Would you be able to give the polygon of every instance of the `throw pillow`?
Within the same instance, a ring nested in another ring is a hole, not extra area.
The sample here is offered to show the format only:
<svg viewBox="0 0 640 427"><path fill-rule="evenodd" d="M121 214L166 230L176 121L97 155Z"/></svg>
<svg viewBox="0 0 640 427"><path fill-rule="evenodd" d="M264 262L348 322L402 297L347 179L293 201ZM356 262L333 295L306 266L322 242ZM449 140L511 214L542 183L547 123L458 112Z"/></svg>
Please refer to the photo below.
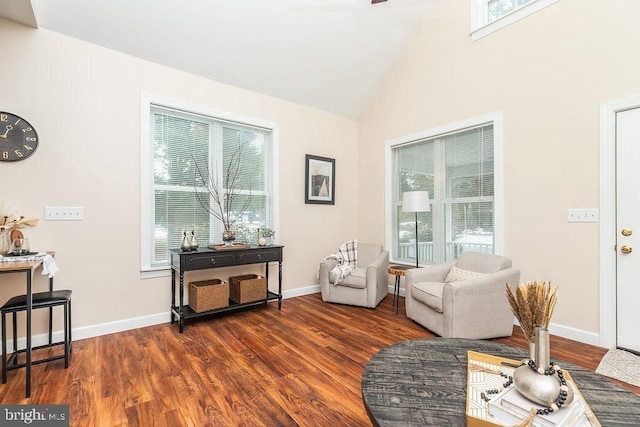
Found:
<svg viewBox="0 0 640 427"><path fill-rule="evenodd" d="M451 270L446 277L444 281L445 283L449 283L467 280L483 276L486 274L471 271L462 269L455 266L452 266Z"/></svg>

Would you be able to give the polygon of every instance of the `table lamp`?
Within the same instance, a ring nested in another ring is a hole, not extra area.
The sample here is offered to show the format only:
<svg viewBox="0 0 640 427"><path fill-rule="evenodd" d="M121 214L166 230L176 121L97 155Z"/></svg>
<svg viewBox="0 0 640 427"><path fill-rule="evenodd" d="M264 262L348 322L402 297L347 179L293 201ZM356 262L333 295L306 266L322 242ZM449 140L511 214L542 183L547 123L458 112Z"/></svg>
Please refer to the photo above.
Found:
<svg viewBox="0 0 640 427"><path fill-rule="evenodd" d="M418 220L417 216L418 212L430 212L429 194L428 191L409 191L403 193L403 197L402 212L408 213L412 212L415 213L415 230L416 252L416 268L419 268L418 235Z"/></svg>

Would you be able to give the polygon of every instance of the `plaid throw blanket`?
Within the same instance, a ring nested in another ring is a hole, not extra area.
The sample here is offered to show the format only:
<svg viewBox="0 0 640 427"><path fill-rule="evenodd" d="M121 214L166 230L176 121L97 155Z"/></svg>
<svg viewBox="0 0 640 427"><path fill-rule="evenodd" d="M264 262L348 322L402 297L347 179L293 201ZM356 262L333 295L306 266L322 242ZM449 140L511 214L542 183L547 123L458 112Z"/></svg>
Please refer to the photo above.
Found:
<svg viewBox="0 0 640 427"><path fill-rule="evenodd" d="M357 240L351 240L341 245L337 253L329 255L324 259L335 259L339 262L331 272L334 275L335 279L333 284L336 285L343 281L351 272L357 268Z"/></svg>

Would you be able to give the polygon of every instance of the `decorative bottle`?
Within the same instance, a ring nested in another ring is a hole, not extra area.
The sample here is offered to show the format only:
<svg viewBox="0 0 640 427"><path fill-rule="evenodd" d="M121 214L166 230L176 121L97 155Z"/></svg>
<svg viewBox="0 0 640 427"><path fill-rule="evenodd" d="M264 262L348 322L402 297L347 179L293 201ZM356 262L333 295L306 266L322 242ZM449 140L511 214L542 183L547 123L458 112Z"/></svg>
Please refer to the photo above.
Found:
<svg viewBox="0 0 640 427"><path fill-rule="evenodd" d="M190 251L191 249L191 243L190 239L187 235L187 233L185 230L183 233L182 245L181 243L180 249L183 251Z"/></svg>
<svg viewBox="0 0 640 427"><path fill-rule="evenodd" d="M191 234L190 249L193 250L197 250L199 245L198 244L195 234L195 232L193 229Z"/></svg>

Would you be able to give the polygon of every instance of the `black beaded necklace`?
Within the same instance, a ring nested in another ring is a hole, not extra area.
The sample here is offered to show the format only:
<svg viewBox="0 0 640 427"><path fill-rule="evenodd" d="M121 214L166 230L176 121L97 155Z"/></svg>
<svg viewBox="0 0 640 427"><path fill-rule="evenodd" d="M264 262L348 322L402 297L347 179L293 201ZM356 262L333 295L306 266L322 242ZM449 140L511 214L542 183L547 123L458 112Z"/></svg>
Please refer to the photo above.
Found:
<svg viewBox="0 0 640 427"><path fill-rule="evenodd" d="M554 403L549 406L549 407L537 410L537 415L545 415L557 411L565 404L568 394L569 389L565 378L564 377L562 369L557 365L550 365L546 370L541 367L537 367L534 361L530 359L527 363L528 366L539 374L550 376L556 373L561 384L559 394Z"/></svg>
<svg viewBox="0 0 640 427"><path fill-rule="evenodd" d="M548 376L556 374L561 384L559 394L554 403L546 408L541 408L536 410L536 415L546 415L557 411L565 404L568 394L568 386L563 374L562 369L557 365L551 365L551 363L547 369L537 367L534 361L530 359L526 364L533 370L539 374ZM513 384L513 377L508 375L501 371L499 375L507 380L500 389L490 389L481 393L481 398L488 403L490 400L489 396L497 394Z"/></svg>

